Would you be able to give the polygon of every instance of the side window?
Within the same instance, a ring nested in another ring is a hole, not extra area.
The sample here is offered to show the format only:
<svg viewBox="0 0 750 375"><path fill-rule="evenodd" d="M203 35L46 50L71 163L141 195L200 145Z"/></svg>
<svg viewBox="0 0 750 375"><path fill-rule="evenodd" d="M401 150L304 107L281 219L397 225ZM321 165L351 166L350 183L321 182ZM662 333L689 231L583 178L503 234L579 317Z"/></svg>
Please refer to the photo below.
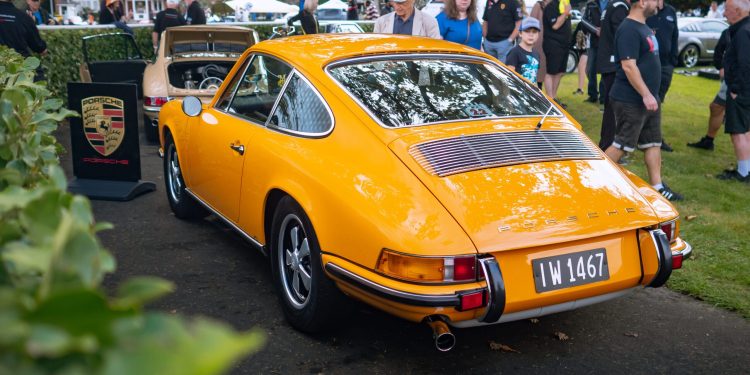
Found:
<svg viewBox="0 0 750 375"><path fill-rule="evenodd" d="M703 30L707 32L715 32L719 33L723 31L726 27L724 24L717 22L704 22L702 26Z"/></svg>
<svg viewBox="0 0 750 375"><path fill-rule="evenodd" d="M219 99L216 103L215 107L221 110L226 111L229 104L232 96L236 89L240 80L244 75L244 73L249 63L253 58L253 56L249 56L245 61L236 74Z"/></svg>
<svg viewBox="0 0 750 375"><path fill-rule="evenodd" d="M296 74L291 77L289 82L269 123L269 126L302 133L318 134L327 132L332 126L332 121L328 111L325 105L310 85L299 75Z"/></svg>
<svg viewBox="0 0 750 375"><path fill-rule="evenodd" d="M236 92L227 108L227 112L233 113L258 123L265 124L276 100L285 82L291 71L291 67L277 59L257 54L250 63L238 85Z"/></svg>

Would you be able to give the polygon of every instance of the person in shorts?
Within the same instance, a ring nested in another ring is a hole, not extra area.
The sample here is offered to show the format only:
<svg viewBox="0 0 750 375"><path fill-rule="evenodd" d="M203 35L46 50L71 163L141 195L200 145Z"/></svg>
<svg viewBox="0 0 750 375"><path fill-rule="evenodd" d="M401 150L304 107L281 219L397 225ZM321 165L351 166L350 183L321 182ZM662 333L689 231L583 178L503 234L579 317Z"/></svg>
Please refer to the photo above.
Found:
<svg viewBox="0 0 750 375"><path fill-rule="evenodd" d="M566 71L568 52L572 31L570 17L571 8L569 4L565 5L561 12L559 0L553 0L544 7L543 16L543 25L544 29L543 38L543 49L546 59L546 73L544 85L546 93L559 103L561 103L557 97L558 88L561 80Z"/></svg>
<svg viewBox="0 0 750 375"><path fill-rule="evenodd" d="M737 161L737 168L724 171L716 177L722 180L734 180L750 184L750 0L728 0L725 9L725 15L732 24L729 28L729 45L725 54L724 62L725 80L727 85L725 133L730 134Z"/></svg>
<svg viewBox="0 0 750 375"><path fill-rule="evenodd" d="M509 52L506 61L506 66L514 70L532 83L536 83L540 62L539 54L532 50L534 45L539 36L540 28L539 20L527 16L522 22L520 29L521 42Z"/></svg>
<svg viewBox="0 0 750 375"><path fill-rule="evenodd" d="M714 148L714 140L723 122L725 115L727 86L724 78L723 59L729 40L729 29L724 29L715 48L713 63L715 67L719 72L721 81L719 90L709 107L710 112L707 131L706 135L696 142L688 143L687 146L712 151Z"/></svg>
<svg viewBox="0 0 750 375"><path fill-rule="evenodd" d="M617 130L612 144L604 152L616 163L627 152L632 152L637 148L643 150L650 183L662 196L671 201L683 200L682 196L672 190L661 179L661 112L658 97L661 80L661 67L658 42L652 29L645 24L646 18L656 13L658 0L633 0L631 4L628 17L621 23L615 34L614 52L615 60L618 64L614 82L610 94L610 100L614 113Z"/></svg>

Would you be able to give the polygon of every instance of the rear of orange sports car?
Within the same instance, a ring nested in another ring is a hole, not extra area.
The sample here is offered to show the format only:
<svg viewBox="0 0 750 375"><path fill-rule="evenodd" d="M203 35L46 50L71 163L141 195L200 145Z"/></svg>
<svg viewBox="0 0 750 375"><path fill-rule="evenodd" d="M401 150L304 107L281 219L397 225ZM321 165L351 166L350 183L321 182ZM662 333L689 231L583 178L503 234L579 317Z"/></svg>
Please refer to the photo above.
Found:
<svg viewBox="0 0 750 375"><path fill-rule="evenodd" d="M412 252L407 248L382 248L375 264L358 262L355 250L323 253L324 268L344 293L411 321L428 321L439 335L449 332L443 322L459 328L524 319L567 310L615 298L638 286L661 287L692 250L679 236L678 212L645 182L612 163L559 108L550 108L551 103L531 85L523 88L512 86L523 81L515 75L494 93L503 102L529 94L518 101L535 108L533 114L515 114L511 107L506 115L498 116L491 99L471 88L455 97L478 96L461 111L467 116L427 122L429 115L410 113L405 108L422 101L433 101L427 110L442 111L438 107L453 100L442 86L462 87L453 74L465 66L446 66L451 59L464 63L493 64L486 60L442 54L438 52L338 58L326 66L329 89L352 101L345 105L392 153L451 216L473 248L442 254ZM400 97L411 79L413 97ZM482 77L482 71L464 76ZM453 343L438 343L445 350ZM540 121L543 113L552 114Z"/></svg>

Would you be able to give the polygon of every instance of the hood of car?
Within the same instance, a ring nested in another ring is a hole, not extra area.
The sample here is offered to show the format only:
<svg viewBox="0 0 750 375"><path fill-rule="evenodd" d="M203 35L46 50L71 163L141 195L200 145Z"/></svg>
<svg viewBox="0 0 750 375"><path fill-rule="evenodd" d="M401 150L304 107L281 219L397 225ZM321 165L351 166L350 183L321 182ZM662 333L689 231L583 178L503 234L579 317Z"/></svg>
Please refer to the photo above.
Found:
<svg viewBox="0 0 750 375"><path fill-rule="evenodd" d="M165 33L166 55L176 57L215 57L238 56L248 48L256 43L255 31L243 27L225 26L221 27L200 25L202 26L185 26L168 28Z"/></svg>
<svg viewBox="0 0 750 375"><path fill-rule="evenodd" d="M617 166L610 162L591 141L575 129L511 130L437 137L433 139L423 133L406 135L390 143L390 148L412 171L436 197L463 228L481 253L493 252L572 241L589 237L617 233L658 223L658 219L651 206Z"/></svg>

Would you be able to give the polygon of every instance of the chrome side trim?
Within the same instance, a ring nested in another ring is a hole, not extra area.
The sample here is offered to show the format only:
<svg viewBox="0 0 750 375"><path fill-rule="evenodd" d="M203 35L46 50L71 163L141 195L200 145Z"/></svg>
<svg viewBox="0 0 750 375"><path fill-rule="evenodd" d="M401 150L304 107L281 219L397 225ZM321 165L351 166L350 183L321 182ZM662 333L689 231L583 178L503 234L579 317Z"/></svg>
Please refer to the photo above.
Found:
<svg viewBox="0 0 750 375"><path fill-rule="evenodd" d="M481 319L455 322L447 321L452 327L461 328L484 326L492 324L502 323L533 318L575 309L614 299L622 296L630 292L638 287L622 290L606 294L567 302L559 304L552 305L516 312L504 314L498 321L489 323L481 321Z"/></svg>
<svg viewBox="0 0 750 375"><path fill-rule="evenodd" d="M397 290L387 287L366 279L347 270L333 263L329 262L324 267L326 271L340 281L365 292L397 302L415 306L435 307L460 306L460 299L457 294L437 295L416 294Z"/></svg>
<svg viewBox="0 0 750 375"><path fill-rule="evenodd" d="M486 63L502 70L507 68L498 65L491 60L483 57L443 53L390 54L384 53L335 61L327 65L324 70L329 79L333 82L363 110L368 114L370 118L380 126L386 129L397 129L464 122L475 121L482 121L513 118L541 118L543 114L532 115L504 116L487 117L471 119L449 120L413 125L407 125L396 127L387 126L376 116L372 113L364 103L354 96L336 79L331 75L330 70L342 65L347 65L374 60L384 60L407 59L412 60L421 59L441 59L464 60L476 61ZM549 99L542 94L548 105L555 105L557 115L546 116L549 118L565 118L559 106L555 103L551 103ZM537 87L524 80L531 89L539 90Z"/></svg>
<svg viewBox="0 0 750 375"><path fill-rule="evenodd" d="M231 221L216 210L196 195L188 188L184 189L189 195L213 214L215 215L225 223L240 234L246 240L257 247L263 254L263 255L268 256L267 250L265 246L245 232Z"/></svg>
<svg viewBox="0 0 750 375"><path fill-rule="evenodd" d="M143 107L144 111L150 112L154 112L159 113L161 108L162 107L146 106L144 105Z"/></svg>

